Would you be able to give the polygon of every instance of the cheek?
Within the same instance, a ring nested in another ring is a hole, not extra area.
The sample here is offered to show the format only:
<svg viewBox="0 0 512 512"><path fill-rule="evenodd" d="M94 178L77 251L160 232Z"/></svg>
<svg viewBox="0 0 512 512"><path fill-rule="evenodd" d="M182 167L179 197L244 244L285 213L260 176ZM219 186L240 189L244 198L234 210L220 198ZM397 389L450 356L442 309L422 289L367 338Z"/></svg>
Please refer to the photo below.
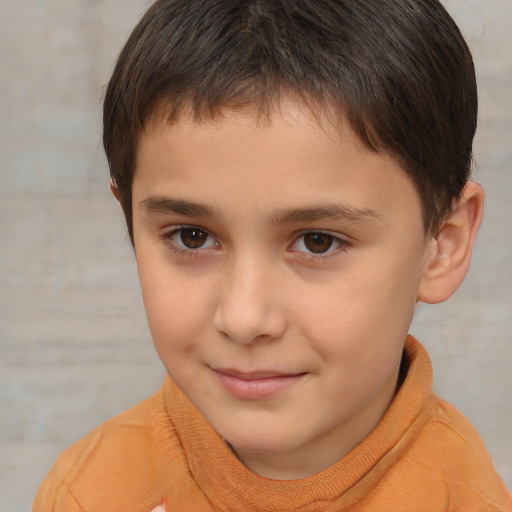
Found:
<svg viewBox="0 0 512 512"><path fill-rule="evenodd" d="M302 293L301 311L302 323L306 338L310 340L324 361L332 361L346 372L367 371L377 379L388 372L395 364L408 331L414 309L416 293L415 277L406 269L402 271L403 262L385 264L380 258L381 267L375 262L363 261L341 277L306 297Z"/></svg>
<svg viewBox="0 0 512 512"><path fill-rule="evenodd" d="M205 283L200 283L195 280L170 272L169 268L154 263L149 267L141 267L139 263L139 276L147 319L155 347L162 358L167 354L187 353L192 351L206 325L206 320L210 314L211 304Z"/></svg>

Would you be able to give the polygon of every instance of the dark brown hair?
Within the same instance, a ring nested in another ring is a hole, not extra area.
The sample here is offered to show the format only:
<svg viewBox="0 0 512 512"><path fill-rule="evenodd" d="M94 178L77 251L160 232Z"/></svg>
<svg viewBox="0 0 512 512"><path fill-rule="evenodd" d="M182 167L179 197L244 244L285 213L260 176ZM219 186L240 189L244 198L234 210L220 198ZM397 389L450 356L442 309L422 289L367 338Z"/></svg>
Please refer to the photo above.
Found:
<svg viewBox="0 0 512 512"><path fill-rule="evenodd" d="M148 10L132 33L120 55L105 96L103 140L113 183L117 188L133 242L131 191L138 137L157 108L164 107L171 123L186 109L191 110L196 119L217 115L224 108L253 102L267 113L283 92L295 94L313 109L342 115L367 147L393 156L410 176L421 198L425 231L433 234L458 197L469 177L472 159L472 143L477 123L477 94L474 68L470 52L457 26L438 0L158 0Z"/></svg>

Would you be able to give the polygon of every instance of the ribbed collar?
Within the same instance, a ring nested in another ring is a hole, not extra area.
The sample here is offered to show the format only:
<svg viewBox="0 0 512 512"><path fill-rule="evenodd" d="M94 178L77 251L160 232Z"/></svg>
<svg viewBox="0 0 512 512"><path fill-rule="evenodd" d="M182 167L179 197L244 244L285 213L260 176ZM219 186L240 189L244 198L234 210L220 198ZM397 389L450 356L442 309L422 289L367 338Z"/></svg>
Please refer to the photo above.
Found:
<svg viewBox="0 0 512 512"><path fill-rule="evenodd" d="M406 373L404 381L387 412L373 432L349 454L333 466L318 474L304 479L282 481L266 479L253 473L245 467L199 411L190 402L167 376L164 385L164 394L167 412L183 444L189 467L193 477L214 508L225 511L234 510L248 512L295 510L305 512L325 509L335 504L337 510L348 507L362 500L374 487L390 466L397 460L427 419L429 412L429 397L432 393L432 370L429 357L422 345L409 335L404 346Z"/></svg>

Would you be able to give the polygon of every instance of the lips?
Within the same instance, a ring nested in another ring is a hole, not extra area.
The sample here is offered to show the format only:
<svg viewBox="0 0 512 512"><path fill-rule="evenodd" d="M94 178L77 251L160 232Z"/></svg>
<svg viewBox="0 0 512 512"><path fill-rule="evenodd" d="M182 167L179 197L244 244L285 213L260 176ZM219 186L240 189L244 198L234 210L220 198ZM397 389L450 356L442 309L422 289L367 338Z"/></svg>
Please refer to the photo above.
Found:
<svg viewBox="0 0 512 512"><path fill-rule="evenodd" d="M220 382L227 391L238 398L246 400L258 400L270 398L286 390L292 386L298 383L305 377L306 373L291 374L265 370L250 372L243 372L232 369L214 369L215 372Z"/></svg>

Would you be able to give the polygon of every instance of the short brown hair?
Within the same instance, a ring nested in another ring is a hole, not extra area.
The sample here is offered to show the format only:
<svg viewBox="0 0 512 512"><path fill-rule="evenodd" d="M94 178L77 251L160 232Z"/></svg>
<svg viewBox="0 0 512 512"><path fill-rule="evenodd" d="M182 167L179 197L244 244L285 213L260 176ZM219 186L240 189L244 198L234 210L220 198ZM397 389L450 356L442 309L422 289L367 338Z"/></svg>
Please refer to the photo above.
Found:
<svg viewBox="0 0 512 512"><path fill-rule="evenodd" d="M117 188L133 243L131 190L138 137L157 107L164 104L171 123L187 107L197 119L218 114L223 108L251 103L266 111L285 91L296 95L312 108L333 109L346 118L366 147L393 155L412 179L422 203L425 231L433 234L458 197L469 177L472 159L472 143L477 123L477 92L473 62L468 48L457 26L438 0L158 0L148 10L132 33L120 55L105 96L103 140L113 183Z"/></svg>

